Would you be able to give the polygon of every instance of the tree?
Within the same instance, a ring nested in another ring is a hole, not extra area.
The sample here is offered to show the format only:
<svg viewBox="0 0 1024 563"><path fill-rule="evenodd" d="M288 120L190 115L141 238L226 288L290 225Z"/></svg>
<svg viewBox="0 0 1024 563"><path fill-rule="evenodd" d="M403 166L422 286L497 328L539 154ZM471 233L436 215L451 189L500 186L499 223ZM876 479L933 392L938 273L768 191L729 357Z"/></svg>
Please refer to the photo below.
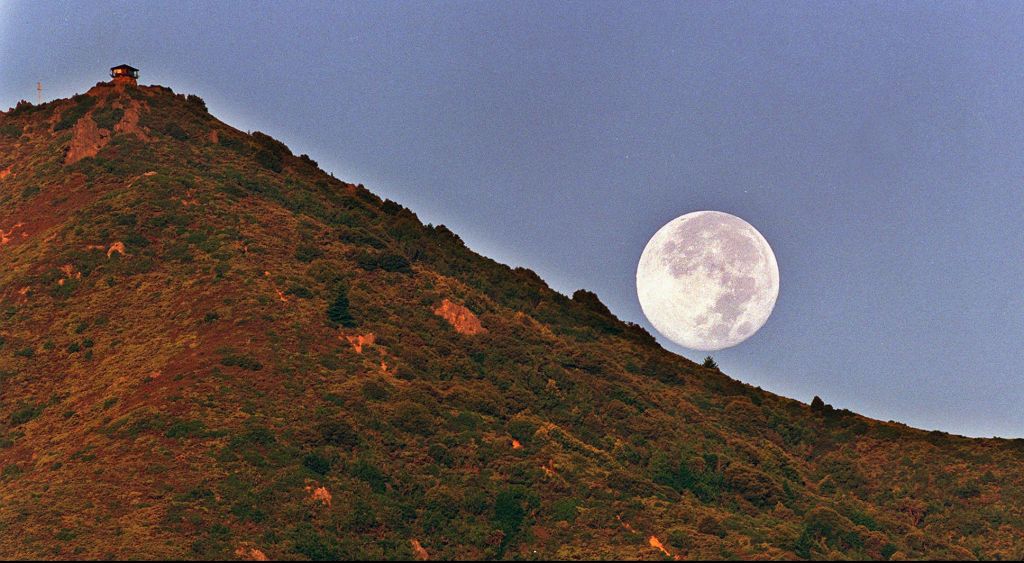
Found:
<svg viewBox="0 0 1024 563"><path fill-rule="evenodd" d="M327 315L330 322L335 325L340 325L347 328L351 328L358 325L349 310L348 287L342 286L339 290L334 302L327 308Z"/></svg>
<svg viewBox="0 0 1024 563"><path fill-rule="evenodd" d="M709 369L719 370L719 366L713 358L713 357L709 355L703 360L702 367Z"/></svg>

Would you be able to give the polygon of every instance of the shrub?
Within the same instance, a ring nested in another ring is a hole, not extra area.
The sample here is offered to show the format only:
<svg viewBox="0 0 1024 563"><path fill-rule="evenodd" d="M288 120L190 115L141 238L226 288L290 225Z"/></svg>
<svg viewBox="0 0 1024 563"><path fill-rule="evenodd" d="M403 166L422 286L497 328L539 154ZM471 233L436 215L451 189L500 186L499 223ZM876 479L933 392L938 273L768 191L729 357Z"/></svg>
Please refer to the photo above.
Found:
<svg viewBox="0 0 1024 563"><path fill-rule="evenodd" d="M320 442L327 445L349 447L353 447L359 444L359 435L345 420L327 420L318 424L317 430L320 437Z"/></svg>
<svg viewBox="0 0 1024 563"><path fill-rule="evenodd" d="M225 366L234 366L253 371L258 371L262 369L262 364L256 359L246 355L229 355L222 358L220 363Z"/></svg>
<svg viewBox="0 0 1024 563"><path fill-rule="evenodd" d="M13 412L10 417L10 422L12 426L20 425L30 421L39 416L42 412L43 408L33 405L25 405Z"/></svg>
<svg viewBox="0 0 1024 563"><path fill-rule="evenodd" d="M713 358L714 357L710 356L706 356L701 365L705 368L709 369L718 370L719 366Z"/></svg>
<svg viewBox="0 0 1024 563"><path fill-rule="evenodd" d="M207 106L203 98L197 95L190 94L186 96L186 101L190 104L200 109L204 112L208 112Z"/></svg>
<svg viewBox="0 0 1024 563"><path fill-rule="evenodd" d="M434 421L433 417L425 407L417 403L409 401L404 401L397 404L392 420L392 424L397 428L403 431L423 435L428 435L434 433Z"/></svg>
<svg viewBox="0 0 1024 563"><path fill-rule="evenodd" d="M329 459L315 452L313 452L306 455L303 459L303 466L311 471L320 475L325 475L330 471L332 463Z"/></svg>
<svg viewBox="0 0 1024 563"><path fill-rule="evenodd" d="M842 551L863 546L863 537L854 529L855 525L849 520L830 508L822 507L817 507L808 512L805 518L804 529L794 545L794 552L799 556L806 559L812 557L812 550L823 543L829 547Z"/></svg>
<svg viewBox="0 0 1024 563"><path fill-rule="evenodd" d="M339 290L334 300L327 310L328 319L332 324L350 328L357 326L357 325L349 310L348 287L342 286Z"/></svg>
<svg viewBox="0 0 1024 563"><path fill-rule="evenodd" d="M301 262L308 263L316 259L324 256L324 251L319 246L306 244L301 244L297 246L295 253L295 258Z"/></svg>
<svg viewBox="0 0 1024 563"><path fill-rule="evenodd" d="M576 500L571 498L566 499L560 499L554 502L552 506L552 518L556 521L565 521L571 523L575 521L578 511L578 504Z"/></svg>
<svg viewBox="0 0 1024 563"><path fill-rule="evenodd" d="M159 130L166 135L180 141L184 141L190 138L189 134L177 123L173 121L169 121Z"/></svg>
<svg viewBox="0 0 1024 563"><path fill-rule="evenodd" d="M255 158L258 164L263 167L276 173L280 173L283 169L283 162L281 157L270 150L262 149L256 153Z"/></svg>
<svg viewBox="0 0 1024 563"><path fill-rule="evenodd" d="M724 471L724 478L727 485L751 503L762 508L774 506L778 502L784 497L783 489L770 477L766 474L753 468L737 464L732 464Z"/></svg>
<svg viewBox="0 0 1024 563"><path fill-rule="evenodd" d="M375 493L385 493L388 478L382 471L375 466L364 460L359 460L350 467L348 471L350 475L367 483Z"/></svg>
<svg viewBox="0 0 1024 563"><path fill-rule="evenodd" d="M21 136L23 131L21 126L13 123L8 123L0 127L0 136L12 138L17 138Z"/></svg>
<svg viewBox="0 0 1024 563"><path fill-rule="evenodd" d="M99 128L109 130L113 130L117 123L119 123L123 117L124 113L124 109L109 107L107 107L96 111L93 115L93 118Z"/></svg>
<svg viewBox="0 0 1024 563"><path fill-rule="evenodd" d="M712 535L719 537L725 537L726 531L722 526L719 520L712 516L709 515L704 517L698 522L697 531L703 534Z"/></svg>
<svg viewBox="0 0 1024 563"><path fill-rule="evenodd" d="M77 104L63 112L59 121L55 124L53 129L55 132L67 129L73 127L78 121L83 116L95 105L96 99L91 96L85 95L80 95L72 98Z"/></svg>
<svg viewBox="0 0 1024 563"><path fill-rule="evenodd" d="M308 299L313 297L313 293L307 288L297 284L295 284L290 286L286 293L288 295L294 296L301 299Z"/></svg>
<svg viewBox="0 0 1024 563"><path fill-rule="evenodd" d="M177 421L168 428L165 433L165 437L170 438L186 438L201 436L205 428L202 421L196 420L189 420L185 421Z"/></svg>
<svg viewBox="0 0 1024 563"><path fill-rule="evenodd" d="M678 528L674 528L669 530L667 537L668 544L678 549L689 549L692 545L692 541L689 533L682 529Z"/></svg>
<svg viewBox="0 0 1024 563"><path fill-rule="evenodd" d="M526 443L531 440L537 429L538 425L532 421L522 418L517 418L512 420L508 424L508 430L511 436L517 440Z"/></svg>

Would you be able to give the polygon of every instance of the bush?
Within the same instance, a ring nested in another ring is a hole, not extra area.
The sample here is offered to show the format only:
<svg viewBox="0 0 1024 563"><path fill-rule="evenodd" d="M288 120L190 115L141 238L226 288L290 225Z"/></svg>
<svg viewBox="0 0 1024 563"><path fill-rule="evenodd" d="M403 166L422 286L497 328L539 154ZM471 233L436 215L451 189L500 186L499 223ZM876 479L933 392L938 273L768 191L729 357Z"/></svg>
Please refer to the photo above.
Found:
<svg viewBox="0 0 1024 563"><path fill-rule="evenodd" d="M775 506L784 496L782 488L770 477L766 474L753 468L737 464L732 464L724 471L724 479L729 488L738 493L744 498L753 504L763 508Z"/></svg>
<svg viewBox="0 0 1024 563"><path fill-rule="evenodd" d="M324 251L318 246L306 244L302 244L297 246L295 253L295 258L301 262L308 263L320 257L324 256Z"/></svg>
<svg viewBox="0 0 1024 563"><path fill-rule="evenodd" d="M179 421L174 423L166 430L165 435L168 438L182 438L197 437L203 434L205 427L202 421L196 420L190 420L186 421Z"/></svg>
<svg viewBox="0 0 1024 563"><path fill-rule="evenodd" d="M512 420L508 424L508 430L511 436L520 442L527 443L532 439L538 427L538 425L531 421L523 418L517 418Z"/></svg>
<svg viewBox="0 0 1024 563"><path fill-rule="evenodd" d="M349 310L348 288L343 286L339 290L334 300L327 310L328 319L332 324L350 328L357 326L356 322Z"/></svg>
<svg viewBox="0 0 1024 563"><path fill-rule="evenodd" d="M40 407L32 405L26 405L14 411L10 417L10 422L12 426L20 425L30 421L37 417L41 414L43 409Z"/></svg>
<svg viewBox="0 0 1024 563"><path fill-rule="evenodd" d="M190 104L199 108L204 112L208 112L207 106L205 102L201 97L197 95L190 94L186 96L186 101Z"/></svg>
<svg viewBox="0 0 1024 563"><path fill-rule="evenodd" d="M168 136L180 141L184 141L190 138L189 134L179 125L175 122L169 121L161 128L161 132Z"/></svg>
<svg viewBox="0 0 1024 563"><path fill-rule="evenodd" d="M107 107L96 111L93 115L93 118L99 128L109 130L113 130L116 124L120 122L124 114L124 109Z"/></svg>
<svg viewBox="0 0 1024 563"><path fill-rule="evenodd" d="M667 540L669 544L677 549L689 549L692 545L692 541L689 533L682 529L678 528L674 528L668 531Z"/></svg>
<svg viewBox="0 0 1024 563"><path fill-rule="evenodd" d="M71 128L77 123L79 119L83 116L95 105L96 99L91 96L85 95L80 95L72 98L77 104L63 112L59 121L55 124L53 129L55 132Z"/></svg>
<svg viewBox="0 0 1024 563"><path fill-rule="evenodd" d="M229 355L222 358L220 363L225 366L234 366L253 371L258 371L262 369L262 364L257 360L251 356L237 355Z"/></svg>
<svg viewBox="0 0 1024 563"><path fill-rule="evenodd" d="M379 494L385 492L388 479L386 475L379 469L375 466L364 460L359 460L349 468L348 473L352 476L365 482L369 485L372 491Z"/></svg>
<svg viewBox="0 0 1024 563"><path fill-rule="evenodd" d="M822 507L817 507L808 512L805 518L804 529L794 545L794 553L803 558L812 558L812 550L823 543L834 549L841 551L862 547L864 542L860 534L854 529L855 525L849 520L830 508Z"/></svg>
<svg viewBox="0 0 1024 563"><path fill-rule="evenodd" d="M18 138L21 136L23 131L21 126L13 123L8 123L0 127L0 136L12 138Z"/></svg>
<svg viewBox="0 0 1024 563"><path fill-rule="evenodd" d="M701 365L705 368L709 369L718 370L719 366L713 358L714 357L710 356L706 356Z"/></svg>
<svg viewBox="0 0 1024 563"><path fill-rule="evenodd" d="M343 420L329 420L319 423L317 428L320 438L321 443L334 446L351 447L356 447L359 443L359 435L348 423Z"/></svg>
<svg viewBox="0 0 1024 563"><path fill-rule="evenodd" d="M726 531L722 526L718 519L710 515L702 518L697 525L697 531L703 534L712 535L719 537L725 537Z"/></svg>
<svg viewBox="0 0 1024 563"><path fill-rule="evenodd" d="M435 432L435 421L429 411L423 406L417 403L409 401L402 401L396 406L394 415L392 417L392 424L397 428L406 432L423 435L429 435Z"/></svg>
<svg viewBox="0 0 1024 563"><path fill-rule="evenodd" d="M571 523L575 522L578 512L578 502L574 499L571 498L567 499L561 499L554 502L552 506L552 518L556 521L565 521Z"/></svg>
<svg viewBox="0 0 1024 563"><path fill-rule="evenodd" d="M313 452L306 455L303 459L303 466L311 471L320 475L325 475L330 471L332 463L329 459L317 453Z"/></svg>
<svg viewBox="0 0 1024 563"><path fill-rule="evenodd" d="M283 161L281 157L273 152L265 149L262 149L257 152L255 156L257 163L261 166L276 173L280 173L283 169Z"/></svg>

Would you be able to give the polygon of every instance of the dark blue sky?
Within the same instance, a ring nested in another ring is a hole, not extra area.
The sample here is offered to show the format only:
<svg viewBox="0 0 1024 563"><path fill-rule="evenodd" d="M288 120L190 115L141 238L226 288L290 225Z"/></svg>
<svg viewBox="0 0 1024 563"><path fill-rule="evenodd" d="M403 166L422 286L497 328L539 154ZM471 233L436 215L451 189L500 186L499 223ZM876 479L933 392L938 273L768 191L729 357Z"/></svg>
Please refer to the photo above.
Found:
<svg viewBox="0 0 1024 563"><path fill-rule="evenodd" d="M202 95L213 113L240 129L265 131L320 162L325 169L411 207L426 222L448 224L475 250L509 264L531 267L560 292L592 288L619 317L646 325L635 294L634 269L645 242L663 223L692 210L713 209L738 215L758 228L775 248L781 272L781 291L773 316L757 335L735 348L714 354L727 374L804 402L813 397L878 418L971 435L1024 436L1024 5L1017 3L866 2L508 3L251 3L40 2L0 0L0 106L35 97L35 83L42 80L46 100L85 91L122 61L141 68L141 81ZM698 360L702 355L661 340L668 348Z"/></svg>

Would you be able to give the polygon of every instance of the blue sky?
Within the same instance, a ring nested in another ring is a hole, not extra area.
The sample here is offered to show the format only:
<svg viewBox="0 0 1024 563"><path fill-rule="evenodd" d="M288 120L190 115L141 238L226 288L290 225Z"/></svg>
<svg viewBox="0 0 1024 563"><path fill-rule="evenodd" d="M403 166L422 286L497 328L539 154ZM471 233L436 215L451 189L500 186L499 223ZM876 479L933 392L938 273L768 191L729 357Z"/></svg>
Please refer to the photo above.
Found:
<svg viewBox="0 0 1024 563"><path fill-rule="evenodd" d="M476 250L503 262L532 268L562 293L584 287L595 291L619 317L646 325L635 296L635 266L646 241L664 223L691 210L712 209L735 214L760 229L778 255L782 288L773 316L757 335L737 347L714 354L727 374L772 391L808 402L814 396L873 417L970 435L1024 436L1024 64L1024 6L1018 3L870 2L629 2L343 2L45 2L0 0L0 106L35 97L36 81L42 81L46 100L85 91L119 62L141 68L141 81L203 96L214 114L240 129L265 131L320 162L325 169L411 207L426 222L447 224ZM704 355L660 341L668 348L698 360Z"/></svg>

